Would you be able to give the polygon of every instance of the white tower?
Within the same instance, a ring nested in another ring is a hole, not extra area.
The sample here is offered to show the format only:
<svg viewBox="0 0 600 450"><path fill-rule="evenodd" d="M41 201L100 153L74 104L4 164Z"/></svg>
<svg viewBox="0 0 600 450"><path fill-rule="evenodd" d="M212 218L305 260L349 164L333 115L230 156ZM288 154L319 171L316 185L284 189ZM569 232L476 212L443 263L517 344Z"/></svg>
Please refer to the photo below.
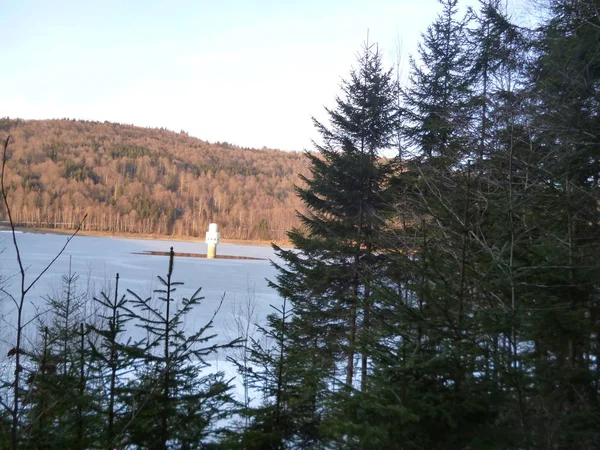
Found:
<svg viewBox="0 0 600 450"><path fill-rule="evenodd" d="M216 247L220 242L220 232L218 232L218 224L214 223L209 224L209 229L207 233L206 231L206 236L205 241L208 246L207 254L207 258L215 258L216 254Z"/></svg>

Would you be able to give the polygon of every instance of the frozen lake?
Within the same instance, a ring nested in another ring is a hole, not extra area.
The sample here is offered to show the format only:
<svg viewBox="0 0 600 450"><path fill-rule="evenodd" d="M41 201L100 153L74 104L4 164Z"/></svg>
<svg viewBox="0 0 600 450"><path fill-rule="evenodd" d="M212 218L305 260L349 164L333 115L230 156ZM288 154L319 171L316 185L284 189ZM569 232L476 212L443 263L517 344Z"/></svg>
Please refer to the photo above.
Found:
<svg viewBox="0 0 600 450"><path fill-rule="evenodd" d="M68 274L70 258L73 271L80 276L79 282L84 288L89 279L96 297L103 290L107 292L114 283L115 274L120 273L119 298L128 288L143 298L152 296L152 290L157 288L157 275L167 276L168 256L144 255L136 254L145 251L157 251L168 252L170 247L174 247L175 252L190 253L206 253L206 244L199 242L184 242L157 240L143 240L103 237L75 236L62 255L27 295L27 319L32 318L36 310L43 309L45 302L44 297L60 290L62 274ZM256 307L253 322L263 322L270 309L269 304L279 305L281 301L276 292L268 286L266 279L274 279L275 271L268 260L276 258L271 247L219 244L218 254L264 258L266 260L237 260L176 257L173 280L186 283L176 289L175 298L189 297L199 286L204 300L185 323L186 330L193 331L204 324L213 314L223 296L223 305L215 320L214 332L218 333L220 342L234 338L234 314L240 303L244 303L249 290L254 292ZM17 233L17 239L20 247L23 263L27 270L27 279L30 283L58 252L69 236L43 233ZM5 280L4 289L17 297L20 285L19 271L10 232L0 232L0 273ZM13 302L4 295L0 301L0 352L12 341L15 308ZM35 335L35 324L31 323L27 335ZM219 355L214 363L222 363L226 355Z"/></svg>

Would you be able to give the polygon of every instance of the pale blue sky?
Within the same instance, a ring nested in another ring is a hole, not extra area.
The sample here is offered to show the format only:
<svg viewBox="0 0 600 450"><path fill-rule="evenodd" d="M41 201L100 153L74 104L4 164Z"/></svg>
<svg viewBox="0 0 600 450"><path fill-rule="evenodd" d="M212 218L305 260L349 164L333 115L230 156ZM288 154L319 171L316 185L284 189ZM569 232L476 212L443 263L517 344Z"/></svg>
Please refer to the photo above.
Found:
<svg viewBox="0 0 600 450"><path fill-rule="evenodd" d="M346 76L369 29L370 42L378 42L390 64L395 61L399 42L405 71L409 53L414 53L420 35L441 10L436 0L278 0L118 1L0 0L0 87L0 116L21 117L26 119L69 118L117 122L187 131L191 135L210 141L227 141L246 146L300 150L311 147L310 139L316 137L310 117L322 115L323 106L332 104L342 77ZM476 0L462 0L466 4L477 4Z"/></svg>

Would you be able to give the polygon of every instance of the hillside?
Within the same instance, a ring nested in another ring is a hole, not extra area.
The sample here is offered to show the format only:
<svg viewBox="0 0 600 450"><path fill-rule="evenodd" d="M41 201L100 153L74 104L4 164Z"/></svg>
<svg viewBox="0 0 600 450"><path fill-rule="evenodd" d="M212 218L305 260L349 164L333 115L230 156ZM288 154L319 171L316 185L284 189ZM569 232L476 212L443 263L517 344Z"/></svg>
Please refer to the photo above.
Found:
<svg viewBox="0 0 600 450"><path fill-rule="evenodd" d="M184 134L162 129L151 129L119 124L69 120L26 120L2 118L0 122L0 139L10 135L6 179L13 218L19 225L31 227L73 229L84 214L89 214L82 230L117 233L150 234L184 237L203 237L209 222L217 222L224 237L235 239L281 240L296 221L294 210L302 208L292 189L300 173L307 173L306 158L299 152L243 148L225 143L212 144ZM2 220L6 222L6 214L2 208Z"/></svg>

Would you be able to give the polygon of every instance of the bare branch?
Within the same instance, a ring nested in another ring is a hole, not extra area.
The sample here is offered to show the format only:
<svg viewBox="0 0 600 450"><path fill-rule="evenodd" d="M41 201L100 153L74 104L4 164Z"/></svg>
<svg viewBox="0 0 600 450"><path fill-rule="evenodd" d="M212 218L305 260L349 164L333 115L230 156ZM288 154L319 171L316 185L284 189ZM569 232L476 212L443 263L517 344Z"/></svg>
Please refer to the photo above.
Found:
<svg viewBox="0 0 600 450"><path fill-rule="evenodd" d="M23 266L19 248L16 237L16 231L10 207L8 202L8 198L5 186L5 174L7 155L8 145L10 141L10 134L4 142L2 164L0 178L0 188L7 213L7 215L11 229L11 233L15 249L20 272L21 272L21 291L24 291L24 284L25 280L24 275L25 271Z"/></svg>
<svg viewBox="0 0 600 450"><path fill-rule="evenodd" d="M40 273L29 285L23 292L26 294L36 283L49 269L53 264L62 254L70 242L77 234L81 229L83 224L87 217L87 212L79 223L76 229L69 237L61 249L57 254L46 266Z"/></svg>

